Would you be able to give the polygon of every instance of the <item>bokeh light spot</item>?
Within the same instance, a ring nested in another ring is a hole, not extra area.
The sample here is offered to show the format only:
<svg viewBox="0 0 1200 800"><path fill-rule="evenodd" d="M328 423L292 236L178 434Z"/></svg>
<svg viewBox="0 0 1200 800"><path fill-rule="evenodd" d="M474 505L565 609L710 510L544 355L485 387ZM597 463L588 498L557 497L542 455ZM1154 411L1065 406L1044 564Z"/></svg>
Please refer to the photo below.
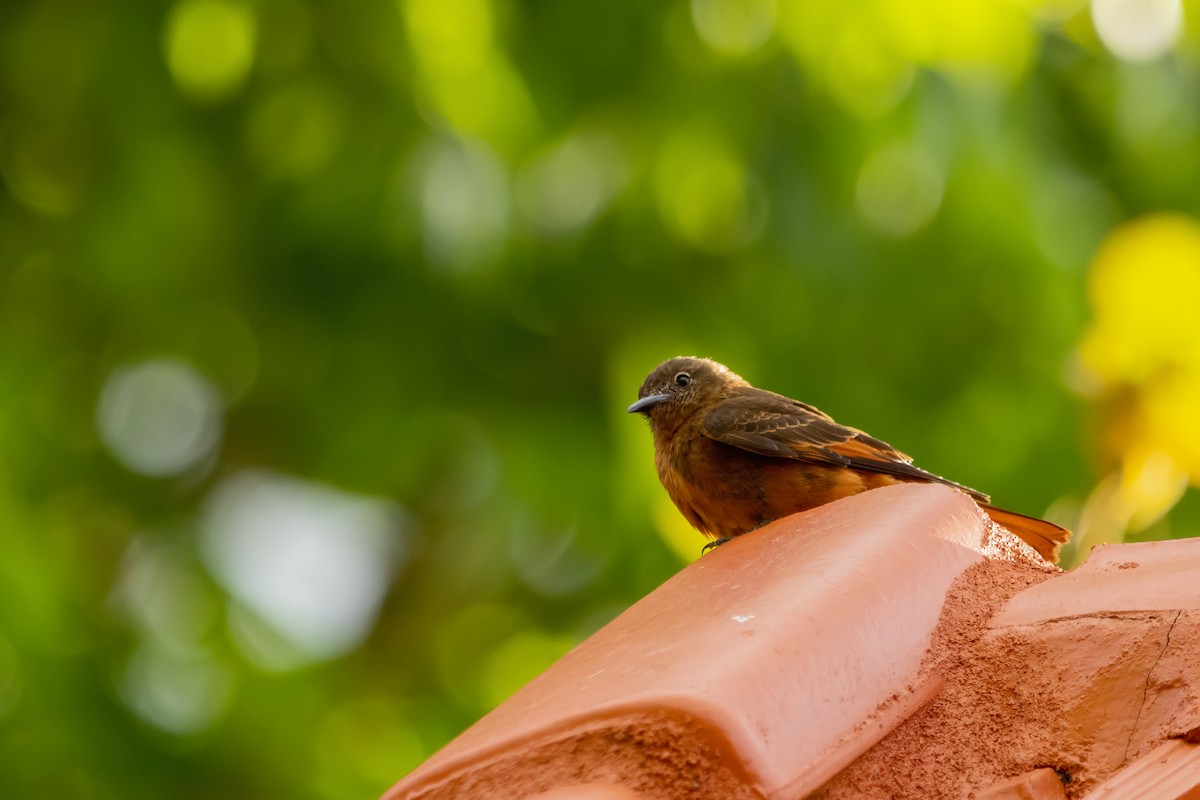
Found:
<svg viewBox="0 0 1200 800"><path fill-rule="evenodd" d="M776 18L776 0L691 0L691 15L700 37L715 50L730 55L741 55L757 49L767 41L773 32Z"/></svg>
<svg viewBox="0 0 1200 800"><path fill-rule="evenodd" d="M265 173L274 177L293 179L303 178L326 165L339 143L342 132L342 114L334 96L316 85L296 84L275 93L256 109L249 122L247 137L249 149Z"/></svg>
<svg viewBox="0 0 1200 800"><path fill-rule="evenodd" d="M491 9L487 0L402 0L402 8L409 34L410 43L417 56L427 64L450 68L458 68L479 62L492 43L493 23Z"/></svg>
<svg viewBox="0 0 1200 800"><path fill-rule="evenodd" d="M876 118L892 110L904 97L911 86L915 70L911 63L895 54L878 27L864 24L848 26L834 45L829 59L828 76L832 93L846 109L864 118Z"/></svg>
<svg viewBox="0 0 1200 800"><path fill-rule="evenodd" d="M877 7L885 20L884 27L893 33L892 44L898 53L916 63L967 76L983 75L993 79L1012 80L1027 67L1034 51L1035 35L1028 12L1010 0L980 0L970 3L957 3L940 0L915 0L905 4L884 3Z"/></svg>
<svg viewBox="0 0 1200 800"><path fill-rule="evenodd" d="M252 610L238 602L232 602L228 608L226 620L231 639L248 662L264 672L279 673L291 671L315 661L313 655L298 645Z"/></svg>
<svg viewBox="0 0 1200 800"><path fill-rule="evenodd" d="M318 791L329 797L343 796L349 784L364 783L364 793L374 787L390 785L398 775L403 775L415 768L428 756L428 749L417 734L406 722L402 709L398 708L393 694L359 696L343 702L332 709L318 728L314 743L317 757Z"/></svg>
<svg viewBox="0 0 1200 800"><path fill-rule="evenodd" d="M195 734L210 726L226 707L232 692L232 680L229 670L208 653L201 651L186 655L162 647L148 639L134 654L126 666L120 685L120 691L127 705L142 718L159 729L177 735Z"/></svg>
<svg viewBox="0 0 1200 800"><path fill-rule="evenodd" d="M508 235L510 206L508 176L504 166L489 148L478 142L447 141L426 148L420 163L420 194L425 250L430 263L440 267L461 270L482 266L495 260L504 248Z"/></svg>
<svg viewBox="0 0 1200 800"><path fill-rule="evenodd" d="M539 232L547 235L566 234L584 227L602 211L624 182L626 169L624 159L614 143L603 137L581 135L567 139L531 162L522 170L517 183L517 196L520 209Z"/></svg>
<svg viewBox="0 0 1200 800"><path fill-rule="evenodd" d="M701 136L680 135L667 141L661 149L655 171L655 186L660 213L667 224L682 240L699 249L722 253L748 246L761 234L767 212L766 195L757 179L749 174L737 158L720 144Z"/></svg>
<svg viewBox="0 0 1200 800"><path fill-rule="evenodd" d="M1134 62L1153 60L1166 53L1178 38L1183 26L1183 8L1180 0L1092 0L1091 11L1097 33L1107 49L1119 58Z"/></svg>
<svg viewBox="0 0 1200 800"><path fill-rule="evenodd" d="M522 630L531 627L532 623L513 607L492 603L481 603L465 607L451 618L442 620L434 632L433 653L438 679L444 690L464 706L482 713L494 707L490 695L484 688L485 679L480 669L480 655L496 647L504 640Z"/></svg>
<svg viewBox="0 0 1200 800"><path fill-rule="evenodd" d="M171 73L178 86L188 95L201 100L220 100L232 95L246 79L253 61L256 41L256 18L248 5L230 0L180 0L169 12L165 34L166 59Z"/></svg>
<svg viewBox="0 0 1200 800"><path fill-rule="evenodd" d="M500 147L527 142L536 125L536 107L522 77L494 38L493 12L489 0L400 0L409 40L419 73L415 86L419 109L431 126L440 129L449 128L464 136L491 142Z"/></svg>
<svg viewBox="0 0 1200 800"><path fill-rule="evenodd" d="M123 557L121 573L114 594L115 602L141 631L177 653L187 652L201 640L217 619L217 605L212 592L198 574L194 560L187 557L181 547L148 534L134 539Z"/></svg>
<svg viewBox="0 0 1200 800"><path fill-rule="evenodd" d="M489 654L483 664L483 686L488 707L495 707L543 671L574 646L574 642L567 637L553 636L534 630L521 631L503 642Z"/></svg>
<svg viewBox="0 0 1200 800"><path fill-rule="evenodd" d="M856 198L858 209L867 221L880 232L895 236L908 236L929 223L936 214L941 204L943 183L941 171L931 157L921 149L905 144L891 144L879 149L868 157L861 169L857 185Z"/></svg>
<svg viewBox="0 0 1200 800"><path fill-rule="evenodd" d="M201 521L201 546L205 560L215 577L228 591L295 648L296 664L336 657L356 647L371 629L401 555L407 526L402 510L387 501L348 494L330 487L264 472L241 472L221 481L207 500Z"/></svg>
<svg viewBox="0 0 1200 800"><path fill-rule="evenodd" d="M508 551L513 570L533 589L548 596L560 596L579 591L596 578L605 561L595 554L587 553L577 546L575 529L556 530L539 522L530 510L517 516L510 533Z"/></svg>
<svg viewBox="0 0 1200 800"><path fill-rule="evenodd" d="M174 359L156 359L136 365L118 368L111 373L100 395L97 411L97 425L102 439L118 459L132 470L149 476L166 476L178 474L198 464L216 449L221 433L222 403L217 391L210 382L187 363Z"/></svg>
<svg viewBox="0 0 1200 800"><path fill-rule="evenodd" d="M1118 214L1116 202L1100 183L1080 174L1063 171L1045 174L1039 193L1033 197L1033 220L1035 237L1046 257L1057 266L1077 272L1084 268Z"/></svg>

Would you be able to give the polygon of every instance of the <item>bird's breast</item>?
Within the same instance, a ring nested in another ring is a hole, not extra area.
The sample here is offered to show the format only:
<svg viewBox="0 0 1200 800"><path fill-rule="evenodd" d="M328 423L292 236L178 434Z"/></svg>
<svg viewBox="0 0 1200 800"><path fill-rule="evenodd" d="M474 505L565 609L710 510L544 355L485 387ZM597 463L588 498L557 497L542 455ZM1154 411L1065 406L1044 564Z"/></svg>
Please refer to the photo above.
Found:
<svg viewBox="0 0 1200 800"><path fill-rule="evenodd" d="M702 436L684 437L676 435L666 446L656 448L656 464L660 479L672 500L692 525L706 534L717 537L733 536L762 524L766 501L762 490L763 466L736 450Z"/></svg>
<svg viewBox="0 0 1200 800"><path fill-rule="evenodd" d="M694 527L713 537L733 537L779 518L895 481L890 476L876 475L865 476L851 469L791 459L763 456L717 442L702 435L685 437L678 435L656 445L656 466L661 481L675 505Z"/></svg>

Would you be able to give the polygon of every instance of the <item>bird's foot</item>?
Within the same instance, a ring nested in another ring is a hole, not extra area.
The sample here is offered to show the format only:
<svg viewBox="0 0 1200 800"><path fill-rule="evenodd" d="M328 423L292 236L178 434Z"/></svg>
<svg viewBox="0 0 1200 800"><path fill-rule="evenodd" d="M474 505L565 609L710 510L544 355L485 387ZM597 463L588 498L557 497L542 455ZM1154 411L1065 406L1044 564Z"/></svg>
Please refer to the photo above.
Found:
<svg viewBox="0 0 1200 800"><path fill-rule="evenodd" d="M705 554L709 550L715 548L731 540L732 537L724 537L709 542L702 547L701 555Z"/></svg>

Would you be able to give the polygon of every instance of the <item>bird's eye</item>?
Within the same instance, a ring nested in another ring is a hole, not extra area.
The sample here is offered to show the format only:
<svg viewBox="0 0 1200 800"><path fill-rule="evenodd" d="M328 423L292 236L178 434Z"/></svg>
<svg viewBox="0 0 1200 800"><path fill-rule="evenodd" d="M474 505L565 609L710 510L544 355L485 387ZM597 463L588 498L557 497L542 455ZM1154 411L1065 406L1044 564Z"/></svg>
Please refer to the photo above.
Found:
<svg viewBox="0 0 1200 800"><path fill-rule="evenodd" d="M674 377L675 384L680 387L686 387L692 382L692 378L687 372L680 372Z"/></svg>

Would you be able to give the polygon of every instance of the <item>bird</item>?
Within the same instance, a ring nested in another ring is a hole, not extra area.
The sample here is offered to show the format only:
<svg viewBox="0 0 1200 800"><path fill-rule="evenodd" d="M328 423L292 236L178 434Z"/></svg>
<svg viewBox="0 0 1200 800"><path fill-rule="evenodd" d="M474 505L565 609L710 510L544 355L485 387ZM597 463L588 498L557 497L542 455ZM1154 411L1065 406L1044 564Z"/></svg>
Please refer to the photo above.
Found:
<svg viewBox="0 0 1200 800"><path fill-rule="evenodd" d="M910 456L856 428L842 425L814 406L754 386L722 364L704 357L675 357L662 362L645 379L627 412L645 415L652 429L657 474L671 499L692 526L713 539L704 550L780 518L879 487L901 483L939 483L958 489L974 499L990 518L1030 544L1046 562L1056 563L1059 548L1070 537L1070 531L1053 523L993 506L986 494L916 467Z"/></svg>

